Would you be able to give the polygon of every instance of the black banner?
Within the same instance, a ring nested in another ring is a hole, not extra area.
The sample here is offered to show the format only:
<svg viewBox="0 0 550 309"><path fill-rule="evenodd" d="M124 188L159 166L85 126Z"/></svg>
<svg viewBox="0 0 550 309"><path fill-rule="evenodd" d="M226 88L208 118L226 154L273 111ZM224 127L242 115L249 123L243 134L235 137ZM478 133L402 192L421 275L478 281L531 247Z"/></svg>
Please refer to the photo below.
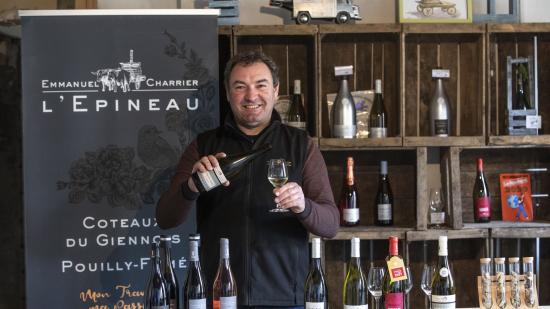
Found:
<svg viewBox="0 0 550 309"><path fill-rule="evenodd" d="M187 234L195 231L195 223L190 220L183 227L163 232L156 226L154 210L159 197L168 186L181 152L199 132L216 127L219 122L218 59L216 11L208 10L93 11L22 11L23 134L24 196L27 308L142 308L143 296L150 272L150 245L162 233L173 236L172 256L179 281L183 285L187 260Z"/></svg>

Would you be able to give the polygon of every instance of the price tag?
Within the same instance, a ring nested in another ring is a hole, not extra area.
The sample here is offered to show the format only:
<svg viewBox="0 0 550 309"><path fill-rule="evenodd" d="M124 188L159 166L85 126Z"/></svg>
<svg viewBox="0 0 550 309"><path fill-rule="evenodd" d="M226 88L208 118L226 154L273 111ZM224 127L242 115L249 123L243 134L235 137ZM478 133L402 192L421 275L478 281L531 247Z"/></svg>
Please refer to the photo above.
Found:
<svg viewBox="0 0 550 309"><path fill-rule="evenodd" d="M402 281L400 280L405 280L407 279L407 275L405 269L404 263L402 259L396 256L394 256L387 261L387 265L389 270L390 280L391 282Z"/></svg>
<svg viewBox="0 0 550 309"><path fill-rule="evenodd" d="M529 129L541 129L541 116L539 115L535 116L526 116L526 128Z"/></svg>
<svg viewBox="0 0 550 309"><path fill-rule="evenodd" d="M450 76L450 70L446 69L433 69L432 72L432 77L435 78L449 78Z"/></svg>

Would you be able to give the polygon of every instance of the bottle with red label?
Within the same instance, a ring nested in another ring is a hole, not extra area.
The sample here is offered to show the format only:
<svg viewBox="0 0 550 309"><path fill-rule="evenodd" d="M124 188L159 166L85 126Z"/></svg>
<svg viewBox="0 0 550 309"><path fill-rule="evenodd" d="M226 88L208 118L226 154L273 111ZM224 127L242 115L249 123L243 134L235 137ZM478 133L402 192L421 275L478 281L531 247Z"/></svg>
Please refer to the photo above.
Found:
<svg viewBox="0 0 550 309"><path fill-rule="evenodd" d="M474 216L475 222L482 223L491 222L491 200L488 185L484 175L483 168L483 159L479 158L477 160L477 174L474 186L473 193Z"/></svg>
<svg viewBox="0 0 550 309"><path fill-rule="evenodd" d="M398 253L398 238L392 235L389 239L389 254L386 260L386 270L384 276L383 290L384 308L387 309L404 309L404 300L406 285L406 273L404 263L402 258Z"/></svg>

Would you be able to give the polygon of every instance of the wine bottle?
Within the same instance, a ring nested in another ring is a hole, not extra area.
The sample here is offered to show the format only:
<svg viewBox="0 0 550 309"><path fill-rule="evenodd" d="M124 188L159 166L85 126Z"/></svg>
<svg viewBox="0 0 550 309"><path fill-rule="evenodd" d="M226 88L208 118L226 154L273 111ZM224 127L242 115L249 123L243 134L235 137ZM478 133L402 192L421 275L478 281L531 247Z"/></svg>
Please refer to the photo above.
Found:
<svg viewBox="0 0 550 309"><path fill-rule="evenodd" d="M364 274L360 260L360 239L355 237L351 239L351 257L348 263L347 272L343 288L343 295L344 309L368 309L367 292L367 283L365 274Z"/></svg>
<svg viewBox="0 0 550 309"><path fill-rule="evenodd" d="M380 161L380 169L379 184L375 202L375 211L376 215L375 220L376 225L384 226L393 225L393 196L391 188L388 177L388 172L387 161Z"/></svg>
<svg viewBox="0 0 550 309"><path fill-rule="evenodd" d="M430 125L431 135L434 136L447 137L450 133L450 102L443 85L443 77L450 75L448 70L437 69L432 71L432 77L436 78L436 88L430 104Z"/></svg>
<svg viewBox="0 0 550 309"><path fill-rule="evenodd" d="M357 132L356 117L356 112L354 100L350 92L348 84L347 76L353 74L353 66L344 66L340 67L335 67L335 76L341 76L339 91L332 107L332 121L331 125L332 133L332 137L339 138L355 138Z"/></svg>
<svg viewBox="0 0 550 309"><path fill-rule="evenodd" d="M382 83L380 79L376 79L375 84L375 92L374 101L370 113L369 117L370 137L373 138L383 138L387 137L387 114L382 94Z"/></svg>
<svg viewBox="0 0 550 309"><path fill-rule="evenodd" d="M289 109L287 115L287 125L295 127L306 131L306 121L304 108L302 100L301 89L301 84L300 80L294 80L294 89L292 98Z"/></svg>
<svg viewBox="0 0 550 309"><path fill-rule="evenodd" d="M185 286L183 292L184 296L185 308L190 309L205 309L207 308L206 304L207 292L203 273L202 273L199 255L200 234L191 234L189 237L189 249L190 255L189 260L189 264Z"/></svg>
<svg viewBox="0 0 550 309"><path fill-rule="evenodd" d="M150 277L145 293L145 298L144 305L145 309L169 309L169 295L165 281L161 271L160 259L160 255L159 244L153 241L152 246L151 258L152 264L152 269Z"/></svg>
<svg viewBox="0 0 550 309"><path fill-rule="evenodd" d="M339 205L340 210L341 224L343 226L354 226L359 224L359 213L358 196L357 189L354 182L354 174L353 170L354 166L354 161L352 157L347 157L347 171Z"/></svg>
<svg viewBox="0 0 550 309"><path fill-rule="evenodd" d="M456 308L456 301L454 280L449 266L447 244L447 236L439 236L438 243L439 243L438 258L438 263L432 281L431 299L432 309L452 309Z"/></svg>
<svg viewBox="0 0 550 309"><path fill-rule="evenodd" d="M514 109L517 110L523 110L530 109L530 105L524 87L524 80L521 73L520 74L518 69L516 74L517 86L517 90L515 104Z"/></svg>
<svg viewBox="0 0 550 309"><path fill-rule="evenodd" d="M161 265L161 268L168 292L169 306L170 309L179 309L180 306L179 301L179 289L177 279L172 265L171 254L171 236L161 235L160 238Z"/></svg>
<svg viewBox="0 0 550 309"><path fill-rule="evenodd" d="M213 309L237 309L237 286L230 266L229 247L229 240L226 238L220 238L220 257L218 269L215 278L213 288Z"/></svg>
<svg viewBox="0 0 550 309"><path fill-rule="evenodd" d="M483 170L483 159L479 158L477 160L477 174L474 186L473 193L474 216L475 222L481 223L490 222L491 220L491 200L488 185L485 178Z"/></svg>
<svg viewBox="0 0 550 309"><path fill-rule="evenodd" d="M387 309L404 309L404 299L406 287L405 284L407 278L404 263L402 258L398 253L398 238L394 236L389 236L389 254L386 258L386 270L384 275L384 279L382 291L383 292L385 307Z"/></svg>
<svg viewBox="0 0 550 309"><path fill-rule="evenodd" d="M328 309L328 292L324 274L321 264L320 253L320 238L312 238L312 244L310 268L306 281L304 291L305 305L305 309Z"/></svg>
<svg viewBox="0 0 550 309"><path fill-rule="evenodd" d="M211 190L221 185L234 177L249 163L260 155L272 148L271 144L265 144L260 147L248 152L236 155L233 155L218 159L219 165L211 171L201 172L196 172L192 174L192 179L199 192L203 193Z"/></svg>

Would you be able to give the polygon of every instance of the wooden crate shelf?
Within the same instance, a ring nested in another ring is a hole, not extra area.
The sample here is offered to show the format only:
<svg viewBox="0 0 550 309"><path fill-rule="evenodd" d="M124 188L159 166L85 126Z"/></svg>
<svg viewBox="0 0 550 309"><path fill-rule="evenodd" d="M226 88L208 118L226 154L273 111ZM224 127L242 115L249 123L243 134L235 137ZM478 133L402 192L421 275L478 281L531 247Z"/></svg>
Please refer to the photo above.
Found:
<svg viewBox="0 0 550 309"><path fill-rule="evenodd" d="M339 201L345 175L346 158L351 155L354 159L354 169L355 183L359 194L360 222L361 226L374 226L374 203L378 188L379 172L379 161L388 160L388 175L394 198L394 226L388 229L402 227L412 229L425 226L425 219L421 218L417 219L420 208L415 205L426 205L426 170L425 165L427 161L426 147L416 149L399 149L395 150L379 149L372 151L322 151L326 163L330 180L336 203Z"/></svg>
<svg viewBox="0 0 550 309"><path fill-rule="evenodd" d="M445 157L446 162L442 168L442 174L448 175L445 179L446 186L450 188L451 192L452 209L454 210L453 219L453 228L471 227L473 226L465 223L473 223L473 206L472 193L476 175L476 158L484 158L484 173L489 187L489 191L491 195L492 217L493 222L486 224L474 224L473 227L478 228L484 227L489 228L519 227L517 228L537 227L550 228L546 223L550 223L550 211L547 199L533 198L535 223L514 224L506 223L498 223L502 219L499 178L500 173L525 173L528 168L550 168L550 148L516 147L507 147L459 148L451 147ZM550 175L547 171L540 173L531 173L532 193L547 193L550 187ZM544 225L537 225L537 222ZM540 207L534 205L538 203Z"/></svg>
<svg viewBox="0 0 550 309"><path fill-rule="evenodd" d="M430 146L485 145L485 139L485 37L484 26L479 25L409 25L404 25L402 36L402 57L401 64L403 115L404 145L409 146L419 145ZM445 89L450 101L451 120L451 131L448 138L443 139L430 136L429 107L434 91L436 82L431 76L431 70L440 67L450 70L450 78L443 81Z"/></svg>
<svg viewBox="0 0 550 309"><path fill-rule="evenodd" d="M486 228L475 228L470 229L459 230L449 229L432 229L424 231L406 231L406 240L409 242L415 241L438 240L438 237L443 235L448 237L448 239L460 239L485 238L489 237L489 230Z"/></svg>
<svg viewBox="0 0 550 309"><path fill-rule="evenodd" d="M337 93L339 88L339 81L334 75L334 66L353 65L355 73L349 79L350 91L367 90L373 90L375 79L382 79L384 102L388 116L388 137L393 138L402 136L400 124L401 120L401 112L399 94L399 57L400 51L399 42L400 38L399 31L401 26L389 25L351 25L343 27L334 27L334 25L321 25L319 32L319 70L318 81L319 85L318 120L319 125L318 130L320 138L331 138L329 115L330 111L327 104L327 94ZM390 140L389 144L384 144L381 146L394 146L398 139Z"/></svg>
<svg viewBox="0 0 550 309"><path fill-rule="evenodd" d="M346 150L361 149L379 147L400 147L404 144L401 137L390 137L388 138L377 139L367 138L346 139L336 138L319 138L319 143L322 150Z"/></svg>
<svg viewBox="0 0 550 309"><path fill-rule="evenodd" d="M412 228L398 227L393 226L391 227L364 226L359 226L357 227L340 227L340 229L336 236L332 239L337 240L348 240L353 237L357 237L361 239L374 240L387 240L391 236L396 236L400 239L405 239L408 232L412 230Z"/></svg>
<svg viewBox="0 0 550 309"><path fill-rule="evenodd" d="M550 101L550 88L547 83L550 77L550 58L546 56L550 51L550 24L502 24L498 25L488 25L488 43L489 49L488 62L490 75L488 97L489 112L488 117L489 128L488 141L490 145L546 145L550 143L550 109L546 103ZM538 88L539 114L542 118L542 127L538 135L520 136L508 136L507 127L507 95L506 60L508 55L514 58L534 56L534 40L535 35L538 42Z"/></svg>

